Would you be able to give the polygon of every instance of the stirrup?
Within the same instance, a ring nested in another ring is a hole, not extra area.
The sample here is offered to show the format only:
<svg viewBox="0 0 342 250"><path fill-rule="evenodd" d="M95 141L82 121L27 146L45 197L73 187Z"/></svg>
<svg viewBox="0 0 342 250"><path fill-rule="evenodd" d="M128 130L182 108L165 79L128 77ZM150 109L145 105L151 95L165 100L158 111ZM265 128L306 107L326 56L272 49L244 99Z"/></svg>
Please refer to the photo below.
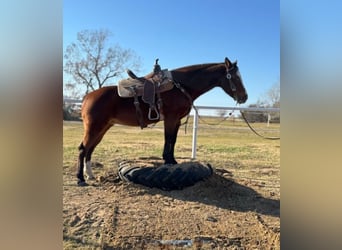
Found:
<svg viewBox="0 0 342 250"><path fill-rule="evenodd" d="M154 107L149 107L148 118L150 120L158 120L160 117L159 113L156 107L157 106L152 106ZM156 115L155 117L152 117L152 109Z"/></svg>

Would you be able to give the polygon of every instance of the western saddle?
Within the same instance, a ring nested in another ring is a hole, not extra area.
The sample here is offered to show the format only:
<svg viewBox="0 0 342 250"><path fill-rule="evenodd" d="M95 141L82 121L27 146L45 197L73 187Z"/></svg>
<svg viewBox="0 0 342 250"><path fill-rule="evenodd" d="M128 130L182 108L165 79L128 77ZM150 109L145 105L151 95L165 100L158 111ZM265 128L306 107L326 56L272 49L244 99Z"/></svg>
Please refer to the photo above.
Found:
<svg viewBox="0 0 342 250"><path fill-rule="evenodd" d="M129 98L134 97L134 103L136 110L137 117L141 128L147 127L144 121L142 114L138 97L142 96L141 97L142 101L149 105L148 119L153 121L164 120L162 102L160 94L161 93L172 89L174 85L171 72L166 69L162 70L158 62L159 59L156 59L154 67L153 72L149 74L144 77L139 77L135 75L132 71L128 69L127 72L130 78L119 81L118 86L118 92L119 96L125 98ZM157 95L157 101L155 100Z"/></svg>

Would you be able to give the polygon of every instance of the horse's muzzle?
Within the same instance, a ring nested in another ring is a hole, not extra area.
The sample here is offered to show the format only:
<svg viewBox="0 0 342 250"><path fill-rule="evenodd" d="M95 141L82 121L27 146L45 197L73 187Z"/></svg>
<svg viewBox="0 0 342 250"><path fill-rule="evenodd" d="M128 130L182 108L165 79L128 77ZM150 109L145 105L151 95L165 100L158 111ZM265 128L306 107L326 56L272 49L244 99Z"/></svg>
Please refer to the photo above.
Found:
<svg viewBox="0 0 342 250"><path fill-rule="evenodd" d="M237 98L237 102L240 104L245 103L247 101L248 97L247 93L246 95L242 96L238 96Z"/></svg>

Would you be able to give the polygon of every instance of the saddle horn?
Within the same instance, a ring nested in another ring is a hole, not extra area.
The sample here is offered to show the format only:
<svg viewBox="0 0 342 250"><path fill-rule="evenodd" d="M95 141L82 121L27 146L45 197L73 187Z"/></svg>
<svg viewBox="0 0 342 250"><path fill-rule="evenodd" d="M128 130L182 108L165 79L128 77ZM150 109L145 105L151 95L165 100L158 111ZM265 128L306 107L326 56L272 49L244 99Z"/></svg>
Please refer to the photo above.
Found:
<svg viewBox="0 0 342 250"><path fill-rule="evenodd" d="M154 71L154 74L156 74L160 72L161 72L161 68L159 64L158 63L159 59L157 58L155 62L153 73Z"/></svg>

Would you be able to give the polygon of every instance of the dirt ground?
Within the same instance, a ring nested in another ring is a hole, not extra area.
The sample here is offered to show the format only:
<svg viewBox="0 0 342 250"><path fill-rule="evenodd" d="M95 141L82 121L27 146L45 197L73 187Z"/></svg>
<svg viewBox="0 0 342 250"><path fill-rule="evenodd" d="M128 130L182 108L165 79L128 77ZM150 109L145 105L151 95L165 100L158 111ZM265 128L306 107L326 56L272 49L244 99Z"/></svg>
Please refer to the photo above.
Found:
<svg viewBox="0 0 342 250"><path fill-rule="evenodd" d="M75 167L65 167L63 179L63 220L64 226L63 237L64 249L280 249L280 192L279 188L268 187L266 183L249 179L236 179L232 173L224 169L217 168L211 177L183 190L165 191L154 188L149 188L136 184L122 182L118 179L116 166L104 170L102 164L94 163L93 167L98 179L94 181L87 181L90 185L86 187L80 187L76 186ZM151 165L151 160L145 160L147 165Z"/></svg>

